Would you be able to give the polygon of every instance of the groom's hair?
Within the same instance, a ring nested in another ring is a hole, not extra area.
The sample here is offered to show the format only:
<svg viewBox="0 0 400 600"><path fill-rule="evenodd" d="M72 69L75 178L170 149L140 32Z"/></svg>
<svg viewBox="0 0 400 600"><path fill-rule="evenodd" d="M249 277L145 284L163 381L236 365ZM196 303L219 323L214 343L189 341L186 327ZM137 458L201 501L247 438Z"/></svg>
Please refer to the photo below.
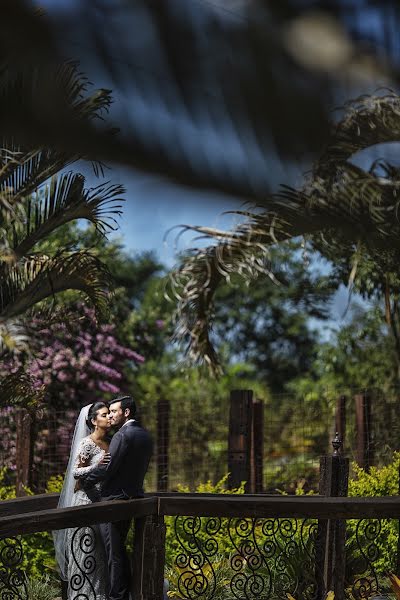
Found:
<svg viewBox="0 0 400 600"><path fill-rule="evenodd" d="M135 416L136 412L136 404L134 400L131 396L125 395L123 396L118 396L112 399L110 403L109 402L110 405L117 402L121 402L121 408L124 413L125 409L129 409L130 411L129 417L132 418Z"/></svg>

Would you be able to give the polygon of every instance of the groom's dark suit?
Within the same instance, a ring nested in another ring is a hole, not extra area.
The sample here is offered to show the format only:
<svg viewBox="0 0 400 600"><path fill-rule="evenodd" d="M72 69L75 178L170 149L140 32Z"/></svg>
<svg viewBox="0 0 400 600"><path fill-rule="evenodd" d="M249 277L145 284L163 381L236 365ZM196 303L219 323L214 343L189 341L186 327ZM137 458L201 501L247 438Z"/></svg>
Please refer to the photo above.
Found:
<svg viewBox="0 0 400 600"><path fill-rule="evenodd" d="M82 484L89 497L95 498L93 494L93 487L96 483L101 482L101 496L96 499L100 500L126 499L143 497L143 482L151 457L153 444L150 434L135 421L127 421L112 438L109 450L111 457L111 462L106 466L101 464L85 477ZM104 542L108 561L110 581L109 600L128 600L129 594L129 565L125 547L125 540L131 521L120 521L122 522L101 524L100 528Z"/></svg>

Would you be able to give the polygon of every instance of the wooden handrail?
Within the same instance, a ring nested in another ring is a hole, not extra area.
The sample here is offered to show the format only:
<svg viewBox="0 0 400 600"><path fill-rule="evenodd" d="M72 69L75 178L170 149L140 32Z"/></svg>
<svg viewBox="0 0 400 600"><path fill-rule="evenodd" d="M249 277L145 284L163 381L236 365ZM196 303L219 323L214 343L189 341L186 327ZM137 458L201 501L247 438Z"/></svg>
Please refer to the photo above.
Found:
<svg viewBox="0 0 400 600"><path fill-rule="evenodd" d="M43 494L30 496L26 496L4 501L0 501L0 518L8 516L22 514L24 513L52 509L57 507L59 496L59 494L51 493Z"/></svg>
<svg viewBox="0 0 400 600"><path fill-rule="evenodd" d="M242 495L244 496L223 495L206 498L200 498L195 494L184 498L163 496L158 499L159 514L174 516L211 516L233 518L249 517L262 518L306 518L329 519L400 518L400 500L399 496L383 497L354 497L292 496L273 496L267 497Z"/></svg>
<svg viewBox="0 0 400 600"><path fill-rule="evenodd" d="M102 502L62 509L53 509L45 511L38 511L0 518L0 538L22 534L56 530L73 527L80 527L97 523L118 521L135 517L143 517L156 514L158 509L156 496L142 499L124 500L117 500Z"/></svg>
<svg viewBox="0 0 400 600"><path fill-rule="evenodd" d="M59 497L59 493L48 493L21 497L10 500L0 501L0 518L13 515L18 515L38 511L48 510L57 508ZM164 492L152 492L144 494L146 498L153 497L166 497L170 498L176 497L183 498L196 496L196 498L220 497L224 498L226 494L200 493ZM259 494L253 497L273 497L277 495L266 494L264 495ZM246 495L247 498L252 498L254 495Z"/></svg>
<svg viewBox="0 0 400 600"><path fill-rule="evenodd" d="M348 498L313 496L283 496L188 494L158 494L141 499L104 502L64 509L39 510L0 517L0 537L88 525L104 522L112 522L134 517L157 516L211 516L231 518L297 518L338 519L391 518L400 519L400 498L396 496L386 497Z"/></svg>

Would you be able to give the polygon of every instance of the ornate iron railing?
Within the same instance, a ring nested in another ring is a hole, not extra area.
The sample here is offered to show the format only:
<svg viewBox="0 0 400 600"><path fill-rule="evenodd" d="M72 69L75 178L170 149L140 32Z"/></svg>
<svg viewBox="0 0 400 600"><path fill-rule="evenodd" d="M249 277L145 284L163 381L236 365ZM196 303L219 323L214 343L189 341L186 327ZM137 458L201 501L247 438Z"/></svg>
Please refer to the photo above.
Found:
<svg viewBox="0 0 400 600"><path fill-rule="evenodd" d="M23 568L24 560L21 535L66 528L71 532L70 540L72 561L79 554L73 579L68 583L75 598L96 599L93 578L96 568L94 552L98 523L134 518L136 522L133 563L134 569L133 590L137 597L163 599L165 536L168 527L169 550L167 575L176 597L192 600L225 600L286 599L288 593L298 600L317 600L324 598L329 586L334 585L337 600L346 598L360 600L388 592L388 582L385 571L396 568L398 557L389 555L387 545L397 536L400 505L397 498L357 498L245 496L186 494L162 494L138 500L107 502L61 510L50 508L50 498L26 500L13 503L0 503L0 600L28 600Z"/></svg>
<svg viewBox="0 0 400 600"><path fill-rule="evenodd" d="M18 537L7 537L0 540L0 598L5 600L9 598L11 600L24 600L27 596L26 584L24 574L22 569L23 553L22 543Z"/></svg>
<svg viewBox="0 0 400 600"><path fill-rule="evenodd" d="M233 518L229 519L196 517L176 517L174 521L175 536L180 545L174 563L179 571L177 586L180 597L188 599L219 597L221 588L230 593L232 598L251 600L258 598L269 598L273 596L285 598L287 593L310 600L318 598L322 573L318 576L315 558L318 523L313 519L294 520L288 519ZM217 571L222 569L226 577L220 578Z"/></svg>

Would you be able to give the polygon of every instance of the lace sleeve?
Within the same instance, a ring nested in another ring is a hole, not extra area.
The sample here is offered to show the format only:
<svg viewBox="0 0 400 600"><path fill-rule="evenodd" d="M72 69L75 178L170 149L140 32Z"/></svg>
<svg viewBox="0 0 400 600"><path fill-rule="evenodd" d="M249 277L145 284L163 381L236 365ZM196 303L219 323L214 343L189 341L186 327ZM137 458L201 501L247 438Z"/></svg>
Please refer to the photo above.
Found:
<svg viewBox="0 0 400 600"><path fill-rule="evenodd" d="M90 465L93 454L93 445L88 438L84 438L80 444L78 453L74 465L72 472L73 477L76 479L85 475L91 472L98 465L95 463Z"/></svg>

